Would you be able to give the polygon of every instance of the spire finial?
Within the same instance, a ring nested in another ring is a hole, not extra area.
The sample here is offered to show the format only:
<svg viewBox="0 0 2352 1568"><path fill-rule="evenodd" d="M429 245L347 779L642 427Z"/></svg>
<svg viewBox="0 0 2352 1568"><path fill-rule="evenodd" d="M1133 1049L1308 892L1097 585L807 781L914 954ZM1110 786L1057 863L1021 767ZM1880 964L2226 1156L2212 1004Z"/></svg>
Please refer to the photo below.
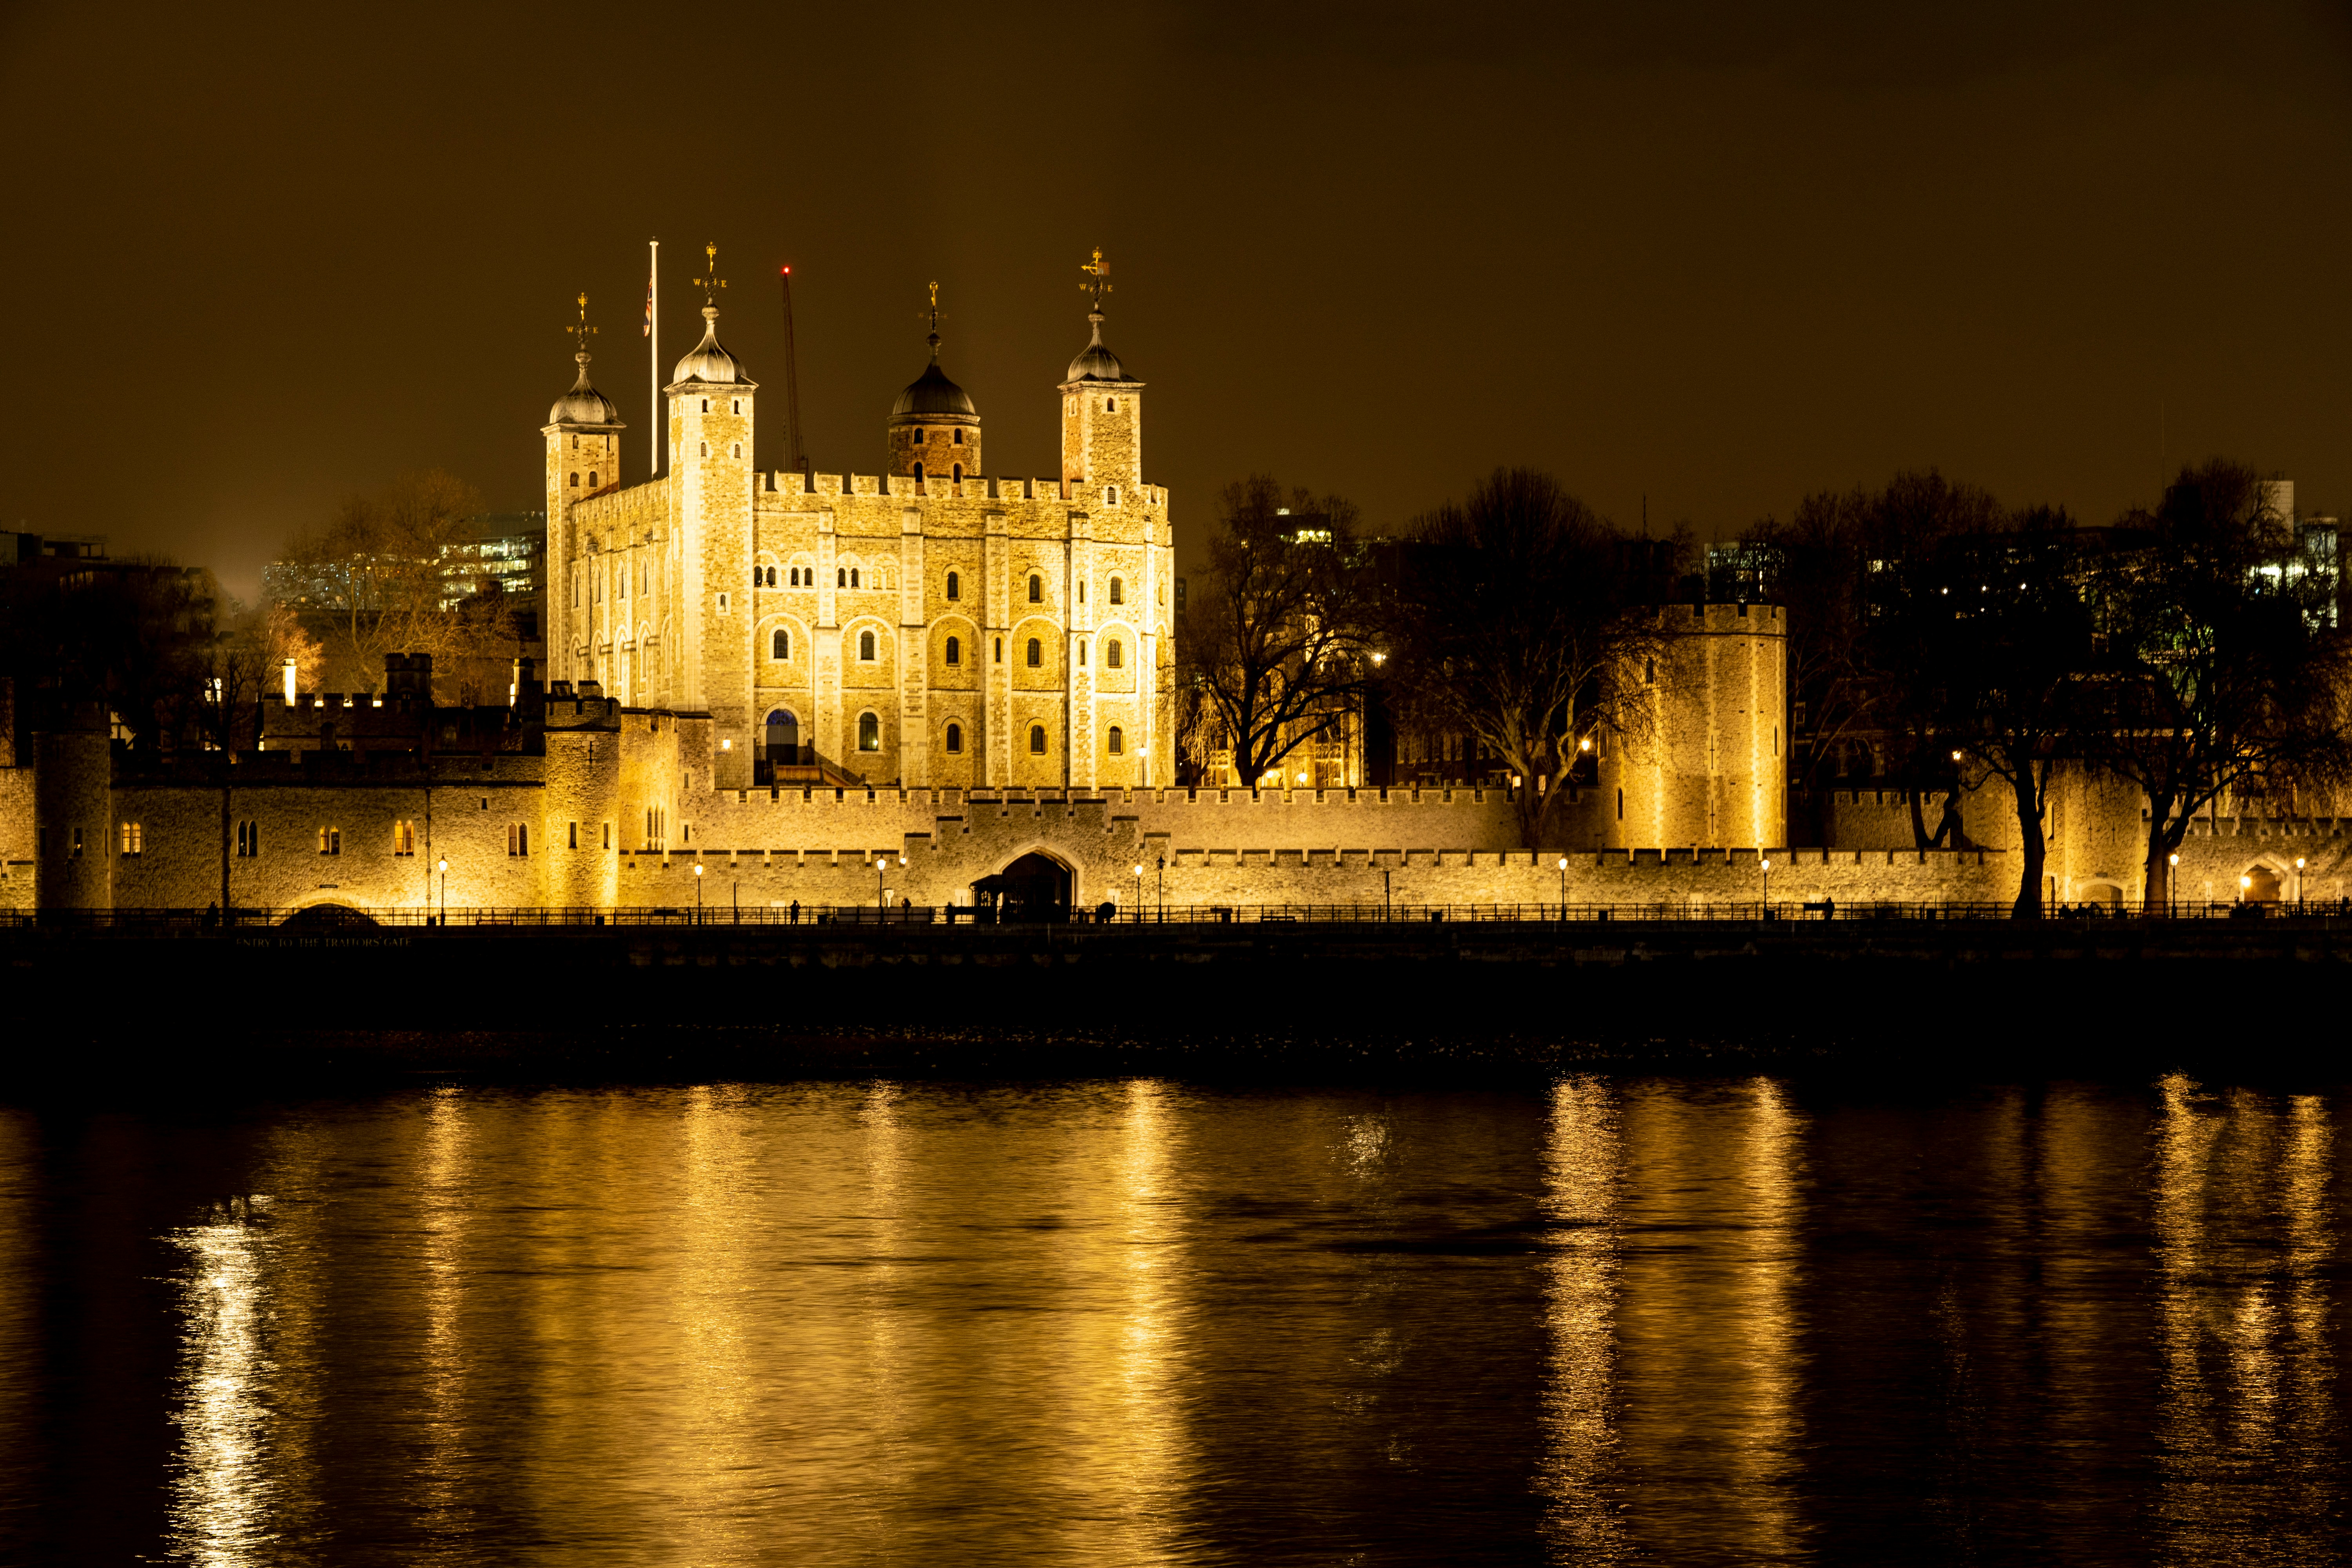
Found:
<svg viewBox="0 0 2352 1568"><path fill-rule="evenodd" d="M696 279L694 282L705 290L707 309L715 307L715 293L727 286L726 279L718 277L716 267L716 242L708 242L706 246L707 269L709 276Z"/></svg>
<svg viewBox="0 0 2352 1568"><path fill-rule="evenodd" d="M1091 261L1081 264L1081 271L1088 276L1080 286L1081 292L1090 297L1091 304L1087 318L1093 328L1094 340L1098 343L1100 340L1100 327L1103 321L1102 305L1104 298L1114 290L1109 279L1109 265L1104 258L1099 246L1093 247Z"/></svg>
<svg viewBox="0 0 2352 1568"><path fill-rule="evenodd" d="M588 323L586 311L587 297L583 290L577 297L579 319L577 323L566 329L568 334L574 335L577 341L576 359L583 367L589 361L587 340L596 333L597 329Z"/></svg>
<svg viewBox="0 0 2352 1568"><path fill-rule="evenodd" d="M939 283L935 280L928 284L929 298L929 319L930 331L927 341L933 359L937 359L940 344L940 339L938 330L940 315L939 308Z"/></svg>

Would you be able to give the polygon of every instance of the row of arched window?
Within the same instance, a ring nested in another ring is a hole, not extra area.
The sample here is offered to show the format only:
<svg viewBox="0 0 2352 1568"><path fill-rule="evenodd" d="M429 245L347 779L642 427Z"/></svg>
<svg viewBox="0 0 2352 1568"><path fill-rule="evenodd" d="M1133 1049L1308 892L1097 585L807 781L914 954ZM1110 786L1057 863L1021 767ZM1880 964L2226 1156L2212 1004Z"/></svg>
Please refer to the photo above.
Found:
<svg viewBox="0 0 2352 1568"><path fill-rule="evenodd" d="M814 569L796 566L782 568L783 579L780 584L778 566L770 565L752 568L752 587L814 587ZM856 588L863 586L860 567L837 568L836 587ZM1033 573L1026 580L1027 603L1045 603L1044 578ZM953 602L961 602L961 572L950 570L945 574L945 599ZM1114 574L1108 582L1108 603L1116 605L1125 604L1123 578ZM1079 601L1085 601L1086 584L1079 584ZM877 588L885 585L877 573ZM594 485L596 476L590 474L590 484Z"/></svg>
<svg viewBox="0 0 2352 1568"><path fill-rule="evenodd" d="M857 750L862 752L877 752L881 748L880 715L869 710L860 714L857 722ZM945 751L950 754L962 755L965 748L964 728L960 721L950 721L944 726L942 738ZM781 711L770 714L767 724L771 736L782 735L798 736L797 718ZM1033 723L1028 729L1028 750L1032 755L1046 755L1049 751L1049 739L1045 725ZM1121 725L1108 726L1105 737L1107 753L1113 756L1124 755L1124 733Z"/></svg>
<svg viewBox="0 0 2352 1568"><path fill-rule="evenodd" d="M913 427L912 432L913 439L918 445L926 442L928 438L927 432L919 427ZM964 428L956 427L951 439L953 444L965 444L966 435Z"/></svg>
<svg viewBox="0 0 2352 1568"><path fill-rule="evenodd" d="M780 661L791 659L791 633L787 628L778 627L772 629L770 658ZM878 662L878 642L875 631L862 629L858 636L858 658L861 662ZM961 637L950 635L943 643L943 663L949 667L961 667L963 659ZM1105 640L1106 668L1123 668L1123 640L1114 637ZM1024 661L1029 668L1043 668L1045 648L1041 638L1027 638ZM1086 662L1086 644L1079 645L1081 665ZM1002 638L997 640L997 661L1002 662Z"/></svg>

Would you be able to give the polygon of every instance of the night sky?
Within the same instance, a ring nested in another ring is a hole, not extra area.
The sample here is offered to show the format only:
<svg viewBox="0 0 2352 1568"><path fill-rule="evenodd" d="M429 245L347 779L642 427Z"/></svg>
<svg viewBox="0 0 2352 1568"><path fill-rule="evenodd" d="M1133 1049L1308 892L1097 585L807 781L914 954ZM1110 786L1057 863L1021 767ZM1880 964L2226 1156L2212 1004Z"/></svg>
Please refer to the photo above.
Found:
<svg viewBox="0 0 2352 1568"><path fill-rule="evenodd" d="M1801 497L1923 464L2104 522L2181 460L2223 452L2295 477L2305 510L2352 508L2346 213L2352 180L2352 25L2338 7L1991 5L1646 8L1392 5L1000 7L200 7L120 5L0 8L0 116L8 220L0 268L14 311L0 526L111 535L115 552L164 551L247 594L287 532L405 468L441 465L471 479L499 510L541 506L540 423L570 378L572 296L585 288L600 326L594 377L631 422L629 478L642 476L648 377L640 320L646 237L664 240L664 360L689 347L703 241L720 245L725 340L762 384L763 467L783 462L778 264L794 266L803 405L817 468L877 472L889 400L924 364L923 286L941 284L945 367L978 401L993 473L1055 472L1054 384L1086 336L1077 264L1098 243L1115 268L1107 340L1149 384L1146 477L1171 487L1181 557L1196 562L1216 486L1255 469L1354 498L1373 527L1393 527L1500 462L1539 465L1617 519L1726 534Z"/></svg>

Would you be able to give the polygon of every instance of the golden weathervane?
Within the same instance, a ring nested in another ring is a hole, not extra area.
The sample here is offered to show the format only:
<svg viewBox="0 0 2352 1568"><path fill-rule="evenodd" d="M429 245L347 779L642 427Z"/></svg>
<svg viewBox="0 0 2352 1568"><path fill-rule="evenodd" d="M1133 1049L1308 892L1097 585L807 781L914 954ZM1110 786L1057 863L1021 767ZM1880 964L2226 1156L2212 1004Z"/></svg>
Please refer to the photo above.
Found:
<svg viewBox="0 0 2352 1568"><path fill-rule="evenodd" d="M579 320L577 324L566 328L567 333L577 337L579 349L583 354L586 351L588 338L595 334L597 329L588 323L586 313L587 297L583 290L578 297Z"/></svg>
<svg viewBox="0 0 2352 1568"><path fill-rule="evenodd" d="M704 289L706 296L706 305L715 304L715 292L725 288L728 284L724 279L718 278L716 270L716 246L714 241L706 245L707 268L709 277L694 279L696 285Z"/></svg>
<svg viewBox="0 0 2352 1568"><path fill-rule="evenodd" d="M1100 247L1093 248L1091 261L1081 265L1081 271L1088 275L1087 280L1080 285L1081 292L1091 296L1094 310L1100 310L1103 297L1113 291L1113 287L1109 281L1109 266L1103 257Z"/></svg>

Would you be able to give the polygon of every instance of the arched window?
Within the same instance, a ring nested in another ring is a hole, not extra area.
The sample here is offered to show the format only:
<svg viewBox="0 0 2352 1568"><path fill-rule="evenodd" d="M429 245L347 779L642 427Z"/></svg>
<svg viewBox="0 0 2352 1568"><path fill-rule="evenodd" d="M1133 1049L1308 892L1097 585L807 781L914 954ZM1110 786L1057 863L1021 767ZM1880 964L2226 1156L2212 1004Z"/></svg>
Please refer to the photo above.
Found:
<svg viewBox="0 0 2352 1568"><path fill-rule="evenodd" d="M592 470L588 473L587 483L588 487L593 489L597 487L598 481L596 472Z"/></svg>
<svg viewBox="0 0 2352 1568"><path fill-rule="evenodd" d="M926 436L924 430L919 426L912 430L912 439L917 446L925 443Z"/></svg>
<svg viewBox="0 0 2352 1568"><path fill-rule="evenodd" d="M1110 578L1108 584L1108 603L1115 605L1123 604L1123 583L1120 577L1115 575Z"/></svg>
<svg viewBox="0 0 2352 1568"><path fill-rule="evenodd" d="M788 585L798 587L801 584L801 572L799 568L795 567L788 569Z"/></svg>
<svg viewBox="0 0 2352 1568"><path fill-rule="evenodd" d="M1036 638L1032 638L1027 641L1026 655L1027 667L1039 668L1042 665L1042 642Z"/></svg>
<svg viewBox="0 0 2352 1568"><path fill-rule="evenodd" d="M961 662L961 646L959 637L951 636L945 639L944 654L945 663L949 666L959 666Z"/></svg>
<svg viewBox="0 0 2352 1568"><path fill-rule="evenodd" d="M1000 636L994 641L994 661L1001 665L1003 658L1003 639Z"/></svg>
<svg viewBox="0 0 2352 1568"><path fill-rule="evenodd" d="M861 568L852 568L850 572L850 587L855 588L860 587Z"/></svg>
<svg viewBox="0 0 2352 1568"><path fill-rule="evenodd" d="M708 441L698 442L698 455L706 459L709 455L709 450Z"/></svg>
<svg viewBox="0 0 2352 1568"><path fill-rule="evenodd" d="M950 601L960 601L960 574L954 571L950 571L946 576L945 596Z"/></svg>
<svg viewBox="0 0 2352 1568"><path fill-rule="evenodd" d="M740 405L740 398L732 400L731 412L736 415L740 415L741 411Z"/></svg>
<svg viewBox="0 0 2352 1568"><path fill-rule="evenodd" d="M1077 645L1077 650L1079 654L1079 662L1082 667L1087 663L1087 645L1082 639Z"/></svg>
<svg viewBox="0 0 2352 1568"><path fill-rule="evenodd" d="M945 728L945 750L951 754L961 754L963 748L963 737L961 724L950 721Z"/></svg>
<svg viewBox="0 0 2352 1568"><path fill-rule="evenodd" d="M730 450L732 458L739 459L742 457L740 443L735 443ZM591 480L593 486L593 473Z"/></svg>
<svg viewBox="0 0 2352 1568"><path fill-rule="evenodd" d="M862 661L871 662L877 659L877 646L875 633L869 630L860 632L859 642L859 657Z"/></svg>
<svg viewBox="0 0 2352 1568"><path fill-rule="evenodd" d="M704 398L700 400L700 412L707 413L709 411L709 403L708 398Z"/></svg>
<svg viewBox="0 0 2352 1568"><path fill-rule="evenodd" d="M789 630L780 627L773 630L772 637L772 658L778 660L785 660L790 658L791 641Z"/></svg>
<svg viewBox="0 0 2352 1568"><path fill-rule="evenodd" d="M1106 503L1111 505L1117 505L1118 501L1118 492L1116 486L1107 488L1106 498Z"/></svg>
<svg viewBox="0 0 2352 1568"><path fill-rule="evenodd" d="M1106 668L1123 668L1123 648L1120 639L1113 638L1108 640L1106 647Z"/></svg>
<svg viewBox="0 0 2352 1568"><path fill-rule="evenodd" d="M761 586L763 580L763 568L754 565L751 574L751 585L755 588Z"/></svg>
<svg viewBox="0 0 2352 1568"><path fill-rule="evenodd" d="M1027 579L1027 597L1029 603L1043 603L1043 584L1041 576L1034 574Z"/></svg>
<svg viewBox="0 0 2352 1568"><path fill-rule="evenodd" d="M1034 754L1045 754L1047 749L1045 731L1043 726L1032 724L1029 736L1029 750Z"/></svg>
<svg viewBox="0 0 2352 1568"><path fill-rule="evenodd" d="M951 476L951 481L960 483L963 476L963 471L961 463L952 464Z"/></svg>
<svg viewBox="0 0 2352 1568"><path fill-rule="evenodd" d="M1120 726L1113 725L1108 730L1108 749L1109 755L1123 755L1123 731Z"/></svg>
<svg viewBox="0 0 2352 1568"><path fill-rule="evenodd" d="M1116 399L1114 395L1106 399L1106 412L1116 412Z"/></svg>
<svg viewBox="0 0 2352 1568"><path fill-rule="evenodd" d="M959 426L955 431L953 438L954 444L965 444L965 431Z"/></svg>
<svg viewBox="0 0 2352 1568"><path fill-rule="evenodd" d="M844 588L848 587L848 574L845 568L838 568L837 573L837 587Z"/></svg>
<svg viewBox="0 0 2352 1568"><path fill-rule="evenodd" d="M568 477L568 483L570 487L575 488L579 486L580 480L580 475L576 472L571 472Z"/></svg>
<svg viewBox="0 0 2352 1568"><path fill-rule="evenodd" d="M917 461L913 466L912 477L919 483L925 479L925 465L920 461Z"/></svg>
<svg viewBox="0 0 2352 1568"><path fill-rule="evenodd" d="M858 723L858 749L862 752L877 752L880 748L880 731L878 716L869 711L861 715Z"/></svg>

